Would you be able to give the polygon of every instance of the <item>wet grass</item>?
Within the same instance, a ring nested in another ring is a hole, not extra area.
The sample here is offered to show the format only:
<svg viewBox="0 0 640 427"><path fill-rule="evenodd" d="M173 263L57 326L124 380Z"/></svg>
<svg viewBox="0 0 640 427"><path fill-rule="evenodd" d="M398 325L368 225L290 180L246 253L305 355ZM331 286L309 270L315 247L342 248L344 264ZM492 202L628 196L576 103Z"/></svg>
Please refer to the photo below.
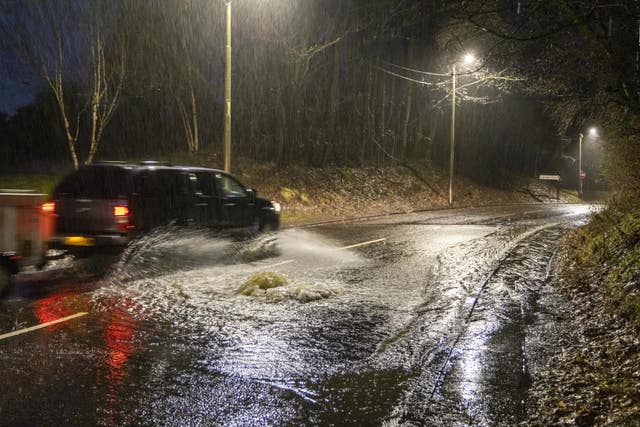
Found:
<svg viewBox="0 0 640 427"><path fill-rule="evenodd" d="M611 302L612 307L640 330L640 197L636 194L620 194L610 202L606 209L594 215L590 223L578 230L569 241L569 251L571 262L565 269L565 277L579 286L602 284Z"/></svg>
<svg viewBox="0 0 640 427"><path fill-rule="evenodd" d="M0 188L5 189L35 190L37 193L50 194L54 186L59 182L63 175L61 174L17 174L13 175L4 175L0 176Z"/></svg>

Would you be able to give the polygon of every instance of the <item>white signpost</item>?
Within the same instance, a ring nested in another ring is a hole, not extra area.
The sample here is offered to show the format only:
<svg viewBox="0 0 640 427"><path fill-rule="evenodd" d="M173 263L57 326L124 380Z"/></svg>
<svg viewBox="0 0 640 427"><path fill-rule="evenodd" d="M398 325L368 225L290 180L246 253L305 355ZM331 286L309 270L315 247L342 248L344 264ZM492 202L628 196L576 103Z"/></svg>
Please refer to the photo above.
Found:
<svg viewBox="0 0 640 427"><path fill-rule="evenodd" d="M556 200L559 200L559 193L560 189L559 187L559 183L561 179L560 175L539 175L539 179L543 181L553 181L556 183L554 184L556 191Z"/></svg>

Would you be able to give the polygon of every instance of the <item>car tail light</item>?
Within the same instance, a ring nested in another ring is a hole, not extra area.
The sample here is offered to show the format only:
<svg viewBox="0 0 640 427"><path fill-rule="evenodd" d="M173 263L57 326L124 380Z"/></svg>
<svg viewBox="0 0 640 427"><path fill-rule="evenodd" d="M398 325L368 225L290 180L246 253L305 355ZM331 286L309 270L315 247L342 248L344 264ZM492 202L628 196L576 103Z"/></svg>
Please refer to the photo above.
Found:
<svg viewBox="0 0 640 427"><path fill-rule="evenodd" d="M128 206L116 205L118 206L114 206L113 211L114 216L120 230L129 232L128 231L132 230L136 227L130 224L130 211Z"/></svg>
<svg viewBox="0 0 640 427"><path fill-rule="evenodd" d="M55 213L56 205L56 203L54 202L46 202L42 204L41 209L43 213Z"/></svg>
<svg viewBox="0 0 640 427"><path fill-rule="evenodd" d="M126 206L114 206L114 216L117 217L127 217L129 214L129 208Z"/></svg>

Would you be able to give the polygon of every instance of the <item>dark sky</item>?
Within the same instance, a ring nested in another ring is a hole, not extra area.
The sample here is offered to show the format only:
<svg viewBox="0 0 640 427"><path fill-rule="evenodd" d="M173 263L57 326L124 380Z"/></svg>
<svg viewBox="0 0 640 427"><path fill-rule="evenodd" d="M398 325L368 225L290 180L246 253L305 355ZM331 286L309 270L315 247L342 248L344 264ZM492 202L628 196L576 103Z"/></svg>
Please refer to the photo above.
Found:
<svg viewBox="0 0 640 427"><path fill-rule="evenodd" d="M0 43L0 111L10 114L15 113L16 109L31 103L41 88L42 78L38 75L34 74L32 70L23 63L7 44ZM10 19L12 15L7 13L7 9L0 8L0 13L4 14L0 20L0 25L9 25L3 19ZM9 9L16 7L16 3L6 5Z"/></svg>
<svg viewBox="0 0 640 427"><path fill-rule="evenodd" d="M30 104L34 99L41 87L39 79L22 70L9 72L5 66L0 65L0 111L4 112L11 115L20 107ZM3 52L1 61L5 61L10 55Z"/></svg>

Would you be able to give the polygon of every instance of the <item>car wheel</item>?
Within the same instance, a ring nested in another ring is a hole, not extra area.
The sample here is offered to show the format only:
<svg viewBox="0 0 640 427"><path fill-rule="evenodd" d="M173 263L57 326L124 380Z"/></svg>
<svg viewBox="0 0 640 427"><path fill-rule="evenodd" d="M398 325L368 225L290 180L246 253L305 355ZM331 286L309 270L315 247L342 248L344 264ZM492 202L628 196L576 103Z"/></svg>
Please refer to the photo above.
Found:
<svg viewBox="0 0 640 427"><path fill-rule="evenodd" d="M264 223L262 221L259 229L262 233L266 233L273 232L275 229L271 223L269 222Z"/></svg>

